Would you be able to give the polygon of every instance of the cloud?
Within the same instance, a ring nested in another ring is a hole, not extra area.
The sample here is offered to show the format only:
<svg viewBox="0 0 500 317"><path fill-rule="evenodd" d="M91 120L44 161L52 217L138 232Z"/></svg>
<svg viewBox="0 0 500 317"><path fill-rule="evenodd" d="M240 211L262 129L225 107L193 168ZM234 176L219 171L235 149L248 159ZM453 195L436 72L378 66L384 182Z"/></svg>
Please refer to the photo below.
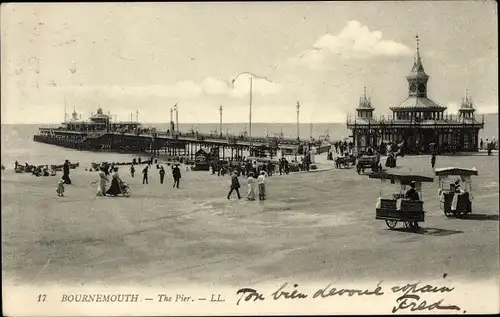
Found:
<svg viewBox="0 0 500 317"><path fill-rule="evenodd" d="M390 40L383 39L382 31L370 31L368 27L353 19L336 35L328 33L319 38L310 50L302 53L298 58L294 58L293 61L306 64L313 68L318 67L322 61L331 56L336 55L344 59L368 59L378 57L389 57L406 56L412 54L412 50L403 44Z"/></svg>
<svg viewBox="0 0 500 317"><path fill-rule="evenodd" d="M144 96L149 96L164 97L176 99L195 99L203 94L219 96L228 96L234 98L243 98L249 95L250 87L250 77L253 77L253 83L252 92L263 96L277 94L282 90L283 85L272 81L264 77L260 77L250 73L240 73L232 80L225 80L213 77L208 77L203 80L199 84L192 81L183 81L170 85L127 86L119 86L115 85L107 86L83 86L73 87L75 86L60 87L63 89L86 93L93 93L97 92L112 95L127 95L139 97Z"/></svg>
<svg viewBox="0 0 500 317"><path fill-rule="evenodd" d="M201 86L204 92L210 95L222 95L227 94L231 87L230 87L229 83L218 78L208 77L202 81Z"/></svg>

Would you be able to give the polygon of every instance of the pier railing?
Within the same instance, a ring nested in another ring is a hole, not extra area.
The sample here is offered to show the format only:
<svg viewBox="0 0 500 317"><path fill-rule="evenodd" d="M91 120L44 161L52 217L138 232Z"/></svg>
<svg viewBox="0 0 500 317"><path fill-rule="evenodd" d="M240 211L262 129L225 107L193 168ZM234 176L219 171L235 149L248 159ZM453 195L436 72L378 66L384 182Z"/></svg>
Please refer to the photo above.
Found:
<svg viewBox="0 0 500 317"><path fill-rule="evenodd" d="M300 140L291 137L273 136L272 137L266 136L253 137L251 138L247 135L242 134L238 135L226 134L192 132L160 131L154 129L143 129L131 131L124 131L119 129L113 130L107 129L90 131L84 132L85 137L79 141L84 142L88 139L97 139L107 134L121 135L154 138L158 138L176 139L186 141L217 142L231 144L239 144L243 146L249 145L251 140L255 146L272 144L291 145L297 145L311 142L314 144L318 144L322 142L314 139ZM57 128L55 129L48 129L52 131L67 132ZM82 132L66 131L69 133L83 133ZM63 137L65 136L57 133L56 137L60 136Z"/></svg>

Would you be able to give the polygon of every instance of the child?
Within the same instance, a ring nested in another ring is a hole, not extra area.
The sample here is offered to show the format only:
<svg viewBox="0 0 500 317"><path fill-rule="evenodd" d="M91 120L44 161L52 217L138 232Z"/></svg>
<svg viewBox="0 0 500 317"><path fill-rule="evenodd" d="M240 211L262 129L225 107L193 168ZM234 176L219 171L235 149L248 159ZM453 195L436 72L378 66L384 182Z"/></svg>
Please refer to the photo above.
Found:
<svg viewBox="0 0 500 317"><path fill-rule="evenodd" d="M63 197L64 196L63 192L64 194L64 181L65 180L61 179L58 184L56 193L57 192L59 197Z"/></svg>

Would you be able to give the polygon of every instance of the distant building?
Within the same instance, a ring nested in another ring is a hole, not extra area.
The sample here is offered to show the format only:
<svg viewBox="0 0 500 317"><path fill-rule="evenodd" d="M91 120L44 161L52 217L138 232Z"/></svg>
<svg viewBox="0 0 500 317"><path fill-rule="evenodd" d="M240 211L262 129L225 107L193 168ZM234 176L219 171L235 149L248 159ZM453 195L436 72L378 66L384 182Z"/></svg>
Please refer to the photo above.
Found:
<svg viewBox="0 0 500 317"><path fill-rule="evenodd" d="M419 52L419 40L417 35L416 57L410 73L406 78L408 82L408 98L399 104L390 108L393 116L386 118L381 116L378 120L372 115L375 109L372 105L371 100L366 94L366 87L364 94L360 99L356 116L347 118L347 128L351 130L354 145L359 150L365 150L368 146L378 150L382 143L393 142L400 143L405 142L406 153L428 153L433 146L441 152L468 151L478 151L478 138L479 130L484 128L484 117L480 123L475 117L475 111L472 100L467 93L463 99L457 116L444 114L447 107L440 105L427 97L427 84L429 77L425 72Z"/></svg>

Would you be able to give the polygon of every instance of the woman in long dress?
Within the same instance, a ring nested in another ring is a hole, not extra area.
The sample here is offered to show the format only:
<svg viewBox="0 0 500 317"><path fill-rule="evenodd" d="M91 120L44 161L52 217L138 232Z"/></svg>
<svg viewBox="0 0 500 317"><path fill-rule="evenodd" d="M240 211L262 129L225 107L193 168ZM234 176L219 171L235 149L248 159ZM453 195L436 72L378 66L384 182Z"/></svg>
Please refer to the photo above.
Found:
<svg viewBox="0 0 500 317"><path fill-rule="evenodd" d="M104 171L104 168L101 167L99 172L98 174L100 178L99 179L99 183L98 187L97 196L105 196L106 194L106 184L108 181L108 180Z"/></svg>
<svg viewBox="0 0 500 317"><path fill-rule="evenodd" d="M254 175L253 172L249 172L247 181L248 187L248 193L247 198L252 201L255 200L256 192L256 179L252 176Z"/></svg>
<svg viewBox="0 0 500 317"><path fill-rule="evenodd" d="M65 160L65 162L63 166L63 176L62 178L65 182L65 184L71 184L71 179L69 178L70 170L69 160Z"/></svg>
<svg viewBox="0 0 500 317"><path fill-rule="evenodd" d="M111 180L111 184L109 188L106 192L106 194L116 196L122 193L120 186L120 179L118 173L118 169L116 166L113 170L113 173L111 174L112 178Z"/></svg>

